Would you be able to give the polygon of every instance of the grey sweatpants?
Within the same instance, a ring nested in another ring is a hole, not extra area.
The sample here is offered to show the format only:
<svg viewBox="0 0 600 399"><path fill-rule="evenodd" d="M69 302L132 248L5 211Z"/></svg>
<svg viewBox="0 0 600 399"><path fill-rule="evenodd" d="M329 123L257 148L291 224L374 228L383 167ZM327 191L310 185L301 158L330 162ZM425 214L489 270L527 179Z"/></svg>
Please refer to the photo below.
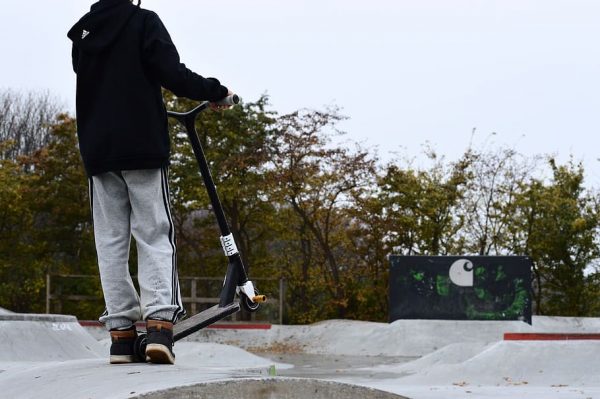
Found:
<svg viewBox="0 0 600 399"><path fill-rule="evenodd" d="M167 175L167 168L162 169L136 170L103 173L90 178L90 196L93 218L95 240L102 287L106 304L106 313L99 319L109 329L124 328L139 320L148 318L175 321L185 314L182 303L177 272L175 232L171 214ZM136 242L138 258L138 281L140 289L139 297L133 284L128 265L130 244L132 234Z"/></svg>

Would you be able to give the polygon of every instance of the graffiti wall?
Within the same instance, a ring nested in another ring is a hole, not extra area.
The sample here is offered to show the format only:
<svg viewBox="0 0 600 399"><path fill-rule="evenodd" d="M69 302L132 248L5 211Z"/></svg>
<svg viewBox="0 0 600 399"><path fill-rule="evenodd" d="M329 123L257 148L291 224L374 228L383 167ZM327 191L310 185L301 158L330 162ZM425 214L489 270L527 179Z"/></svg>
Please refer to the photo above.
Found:
<svg viewBox="0 0 600 399"><path fill-rule="evenodd" d="M399 319L441 319L464 320L520 320L531 323L531 260L526 257L499 257L477 256L457 257L391 256L389 296L390 322Z"/></svg>

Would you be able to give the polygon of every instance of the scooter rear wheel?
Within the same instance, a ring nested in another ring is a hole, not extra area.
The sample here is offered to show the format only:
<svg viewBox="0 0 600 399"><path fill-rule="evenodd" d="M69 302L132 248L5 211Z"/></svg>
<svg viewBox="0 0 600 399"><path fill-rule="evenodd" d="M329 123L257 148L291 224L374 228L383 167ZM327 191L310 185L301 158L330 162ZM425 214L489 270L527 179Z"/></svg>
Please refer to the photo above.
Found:
<svg viewBox="0 0 600 399"><path fill-rule="evenodd" d="M242 294L240 300L241 305L243 309L247 311L252 313L257 311L259 309L260 305L259 303L255 302L254 302L244 294ZM259 291L255 289L255 295L259 295Z"/></svg>

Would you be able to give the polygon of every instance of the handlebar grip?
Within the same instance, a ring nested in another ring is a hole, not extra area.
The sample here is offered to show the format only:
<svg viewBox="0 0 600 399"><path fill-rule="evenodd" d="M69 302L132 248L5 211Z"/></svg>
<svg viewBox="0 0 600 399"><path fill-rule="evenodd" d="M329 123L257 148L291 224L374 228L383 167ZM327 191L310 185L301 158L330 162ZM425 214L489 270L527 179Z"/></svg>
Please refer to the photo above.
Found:
<svg viewBox="0 0 600 399"><path fill-rule="evenodd" d="M236 94L232 94L219 101L214 103L214 104L221 105L235 105L239 103L240 101L240 99L238 95Z"/></svg>

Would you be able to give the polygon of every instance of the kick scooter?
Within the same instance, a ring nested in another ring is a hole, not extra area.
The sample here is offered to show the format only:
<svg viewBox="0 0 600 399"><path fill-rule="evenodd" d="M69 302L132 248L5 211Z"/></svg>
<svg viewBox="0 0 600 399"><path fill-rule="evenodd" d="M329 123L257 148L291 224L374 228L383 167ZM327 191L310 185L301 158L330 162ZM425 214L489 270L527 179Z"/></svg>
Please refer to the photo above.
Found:
<svg viewBox="0 0 600 399"><path fill-rule="evenodd" d="M200 142L195 127L195 122L198 115L209 107L210 102L204 102L187 113L167 112L168 116L175 119L185 126L188 137L199 166L200 172L221 232L220 240L225 254L228 259L228 266L220 297L220 303L174 325L174 341L177 341L224 318L240 311L240 306L250 312L256 312L262 303L266 301L266 295L259 295L253 283L249 279L226 218ZM135 345L137 355L145 355L146 338L145 334L140 334ZM222 105L234 105L239 103L239 97L232 94L217 104ZM239 297L239 302L234 300L236 293Z"/></svg>

